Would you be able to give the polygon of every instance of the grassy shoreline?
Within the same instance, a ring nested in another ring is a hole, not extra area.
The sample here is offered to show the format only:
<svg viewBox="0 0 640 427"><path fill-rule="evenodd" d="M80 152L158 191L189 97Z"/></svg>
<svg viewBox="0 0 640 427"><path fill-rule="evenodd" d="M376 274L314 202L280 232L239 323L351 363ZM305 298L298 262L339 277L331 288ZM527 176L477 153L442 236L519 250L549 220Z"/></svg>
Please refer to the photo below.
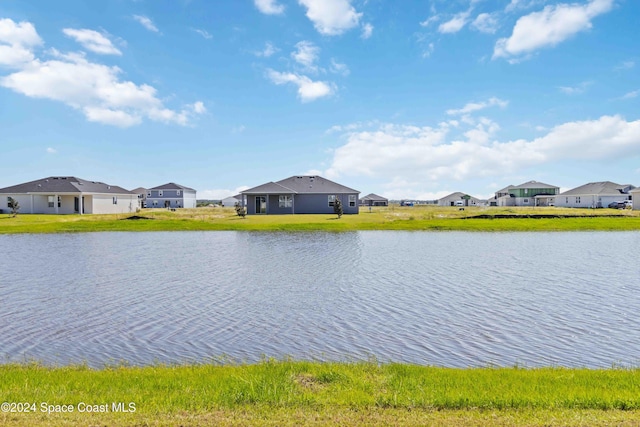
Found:
<svg viewBox="0 0 640 427"><path fill-rule="evenodd" d="M325 231L391 230L422 231L619 231L640 230L640 211L600 209L524 208L466 208L463 212L456 208L430 206L408 207L393 206L385 208L373 208L370 213L365 207L359 215L345 215L339 219L332 215L271 215L238 217L231 208L208 208L184 209L173 212L162 209L148 209L136 214L102 215L19 215L13 218L8 215L0 215L0 234L117 231ZM128 219L134 216L142 218L134 220Z"/></svg>
<svg viewBox="0 0 640 427"><path fill-rule="evenodd" d="M401 364L317 362L282 360L270 360L255 364L215 364L131 367L108 367L97 370L83 366L47 367L35 364L0 364L0 392L3 402L35 402L37 409L29 413L0 413L0 425L73 425L77 424L122 425L406 425L553 425L562 421L562 425L636 425L640 412L640 368L585 369L579 368L473 368L459 369ZM42 402L47 406L74 405L75 411L64 413L43 411ZM107 410L101 413L82 411L83 405L106 405ZM112 403L123 403L122 409L135 407L135 411L118 412Z"/></svg>

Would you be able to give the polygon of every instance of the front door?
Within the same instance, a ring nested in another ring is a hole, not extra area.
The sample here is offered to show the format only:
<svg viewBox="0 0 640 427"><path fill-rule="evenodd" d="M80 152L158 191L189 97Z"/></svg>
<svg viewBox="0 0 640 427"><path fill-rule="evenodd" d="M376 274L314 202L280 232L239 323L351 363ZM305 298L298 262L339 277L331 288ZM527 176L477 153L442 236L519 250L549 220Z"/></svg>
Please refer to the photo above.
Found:
<svg viewBox="0 0 640 427"><path fill-rule="evenodd" d="M256 214L266 214L267 203L266 198L265 196L256 196L255 203L255 210Z"/></svg>

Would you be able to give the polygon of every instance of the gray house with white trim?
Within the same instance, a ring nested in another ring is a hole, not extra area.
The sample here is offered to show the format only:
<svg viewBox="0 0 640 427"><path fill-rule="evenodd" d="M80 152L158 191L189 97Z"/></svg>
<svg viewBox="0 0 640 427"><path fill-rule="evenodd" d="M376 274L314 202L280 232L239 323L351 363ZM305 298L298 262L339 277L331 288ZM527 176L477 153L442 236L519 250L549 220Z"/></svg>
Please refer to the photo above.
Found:
<svg viewBox="0 0 640 427"><path fill-rule="evenodd" d="M173 209L178 208L196 208L196 190L174 183L168 183L147 190L146 201L146 208L169 208Z"/></svg>
<svg viewBox="0 0 640 427"><path fill-rule="evenodd" d="M437 200L438 206L477 206L481 204L480 199L474 197L464 193L460 192L455 192Z"/></svg>
<svg viewBox="0 0 640 427"><path fill-rule="evenodd" d="M81 179L69 176L53 176L0 189L0 209L4 211L10 209L8 198L16 200L20 206L19 212L25 214L95 214L129 213L136 212L138 206L138 195L121 187L100 182Z"/></svg>
<svg viewBox="0 0 640 427"><path fill-rule="evenodd" d="M610 203L628 200L632 200L631 190L635 188L633 185L625 184L619 184L608 181L602 182L594 182L586 184L564 192L557 196L555 205L562 207L600 208L607 207Z"/></svg>
<svg viewBox="0 0 640 427"><path fill-rule="evenodd" d="M241 192L248 215L263 214L333 214L336 197L341 201L344 214L359 214L358 201L359 191L350 188L319 176L294 176L275 182L269 182Z"/></svg>

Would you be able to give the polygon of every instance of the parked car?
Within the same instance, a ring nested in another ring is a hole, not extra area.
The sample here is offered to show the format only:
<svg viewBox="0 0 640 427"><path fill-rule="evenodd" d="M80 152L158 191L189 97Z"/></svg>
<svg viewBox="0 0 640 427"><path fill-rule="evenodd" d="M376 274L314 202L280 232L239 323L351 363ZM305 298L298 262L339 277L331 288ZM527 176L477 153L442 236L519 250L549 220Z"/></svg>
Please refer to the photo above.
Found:
<svg viewBox="0 0 640 427"><path fill-rule="evenodd" d="M625 201L614 201L616 202L611 202L608 206L608 208L620 209L624 209L626 208L626 204Z"/></svg>

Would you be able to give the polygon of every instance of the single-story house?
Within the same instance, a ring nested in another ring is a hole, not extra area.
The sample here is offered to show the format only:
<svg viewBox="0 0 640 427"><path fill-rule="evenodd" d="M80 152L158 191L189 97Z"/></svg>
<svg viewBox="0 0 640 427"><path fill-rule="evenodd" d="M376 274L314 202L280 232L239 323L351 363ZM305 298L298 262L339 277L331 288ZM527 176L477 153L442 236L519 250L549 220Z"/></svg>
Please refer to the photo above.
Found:
<svg viewBox="0 0 640 427"><path fill-rule="evenodd" d="M147 190L146 201L148 208L196 208L196 190L174 183L168 183L163 185L151 188Z"/></svg>
<svg viewBox="0 0 640 427"><path fill-rule="evenodd" d="M613 202L632 200L631 190L635 188L633 185L625 184L619 184L608 181L602 182L594 182L586 184L564 192L556 196L555 205L561 207L601 208L606 207Z"/></svg>
<svg viewBox="0 0 640 427"><path fill-rule="evenodd" d="M365 196L359 200L360 206L388 206L389 201L388 200L388 199L373 193L370 194L366 196Z"/></svg>
<svg viewBox="0 0 640 427"><path fill-rule="evenodd" d="M238 194L239 195L230 196L225 198L221 200L221 205L224 207L233 207L237 204L235 203L241 204L242 199L242 195Z"/></svg>
<svg viewBox="0 0 640 427"><path fill-rule="evenodd" d="M241 192L244 197L242 201L248 215L260 214L333 214L336 198L341 201L344 214L359 214L358 199L359 191L350 188L319 176L294 176L275 182L269 182Z"/></svg>
<svg viewBox="0 0 640 427"><path fill-rule="evenodd" d="M437 200L437 206L476 206L481 204L480 199L476 198L464 193L460 192L456 192Z"/></svg>
<svg viewBox="0 0 640 427"><path fill-rule="evenodd" d="M555 202L555 198L559 191L559 187L536 181L529 181L516 186L511 185L496 192L494 198L490 199L489 204L492 206L553 206Z"/></svg>
<svg viewBox="0 0 640 427"><path fill-rule="evenodd" d="M136 212L138 205L138 195L121 187L95 181L86 180L68 176L53 176L0 189L0 210L10 209L8 199L12 198L18 202L20 207L19 212L25 214L103 214Z"/></svg>

